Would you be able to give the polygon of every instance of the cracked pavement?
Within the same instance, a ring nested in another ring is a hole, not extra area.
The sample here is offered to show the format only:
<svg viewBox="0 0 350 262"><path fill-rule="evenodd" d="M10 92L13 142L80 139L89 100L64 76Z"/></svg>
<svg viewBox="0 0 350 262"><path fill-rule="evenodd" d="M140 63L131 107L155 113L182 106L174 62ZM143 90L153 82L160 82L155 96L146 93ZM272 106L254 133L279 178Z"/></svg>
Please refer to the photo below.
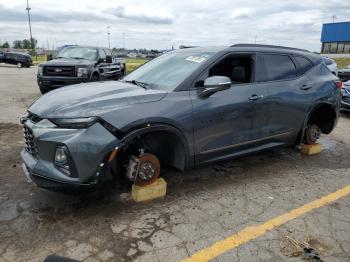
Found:
<svg viewBox="0 0 350 262"><path fill-rule="evenodd" d="M65 195L44 190L27 183L22 173L19 152L22 147L22 129L17 123L17 113L0 119L0 261L41 261L50 254L56 254L86 262L104 261L178 261L229 236L234 234L248 226L257 225L350 184L350 115L343 114L339 121L338 126L332 134L321 139L324 149L321 154L313 156L303 156L296 148L281 148L237 159L203 167L193 171L182 173L169 171L163 175L168 183L167 194L165 198L143 203L135 203L131 200L129 188L116 189L101 196L90 194ZM311 243L324 261L350 261L350 195L333 203L312 211L218 257L213 261L303 261L303 256L295 252L286 236ZM18 70L19 76L28 79L25 92L17 93L14 87L12 95L8 89L14 75L7 72L18 69L0 66L0 77L5 80L0 86L0 104L1 108L10 103L20 111L23 105L12 101L22 101L27 97L34 97L38 95L38 89L32 77L36 68Z"/></svg>

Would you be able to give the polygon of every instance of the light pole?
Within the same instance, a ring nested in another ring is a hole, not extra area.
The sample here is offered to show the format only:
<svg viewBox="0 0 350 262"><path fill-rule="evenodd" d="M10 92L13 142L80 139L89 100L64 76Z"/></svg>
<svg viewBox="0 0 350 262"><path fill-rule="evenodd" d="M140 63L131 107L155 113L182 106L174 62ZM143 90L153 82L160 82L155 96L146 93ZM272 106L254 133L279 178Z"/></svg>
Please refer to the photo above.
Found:
<svg viewBox="0 0 350 262"><path fill-rule="evenodd" d="M110 26L107 26L107 30L108 40L109 50L110 48Z"/></svg>
<svg viewBox="0 0 350 262"><path fill-rule="evenodd" d="M32 32L31 25L30 12L31 8L29 6L28 0L27 1L27 5L26 9L28 13L28 20L29 24L30 36L31 49L34 49L33 41Z"/></svg>
<svg viewBox="0 0 350 262"><path fill-rule="evenodd" d="M335 16L334 14L332 17L333 24L335 22L335 18L337 18L336 14Z"/></svg>

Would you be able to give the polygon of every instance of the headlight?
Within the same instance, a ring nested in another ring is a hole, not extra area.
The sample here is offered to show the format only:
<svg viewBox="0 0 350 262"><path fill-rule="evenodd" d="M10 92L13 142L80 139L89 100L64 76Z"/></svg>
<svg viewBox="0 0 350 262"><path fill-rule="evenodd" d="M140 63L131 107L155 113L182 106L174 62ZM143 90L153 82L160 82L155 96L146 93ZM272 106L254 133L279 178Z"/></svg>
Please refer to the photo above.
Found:
<svg viewBox="0 0 350 262"><path fill-rule="evenodd" d="M49 120L58 126L58 127L65 128L74 128L72 129L86 128L94 124L99 119L96 117L84 117L82 118L61 118L51 119Z"/></svg>
<svg viewBox="0 0 350 262"><path fill-rule="evenodd" d="M38 75L41 76L43 75L43 66L40 66L39 64L38 69Z"/></svg>
<svg viewBox="0 0 350 262"><path fill-rule="evenodd" d="M77 76L78 77L80 77L87 76L88 72L87 68L84 68L80 67L79 69L78 67Z"/></svg>

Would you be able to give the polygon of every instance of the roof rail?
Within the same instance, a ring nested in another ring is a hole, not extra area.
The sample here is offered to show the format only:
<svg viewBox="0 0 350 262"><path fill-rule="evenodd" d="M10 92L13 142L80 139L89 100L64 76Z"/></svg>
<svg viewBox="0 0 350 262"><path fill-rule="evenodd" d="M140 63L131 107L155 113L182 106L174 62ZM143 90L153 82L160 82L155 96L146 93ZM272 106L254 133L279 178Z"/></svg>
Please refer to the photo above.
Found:
<svg viewBox="0 0 350 262"><path fill-rule="evenodd" d="M281 46L273 45L254 44L233 44L235 45L231 45L231 47L258 47L273 48L277 48L291 50L307 52L311 52L309 50L296 48L290 47Z"/></svg>

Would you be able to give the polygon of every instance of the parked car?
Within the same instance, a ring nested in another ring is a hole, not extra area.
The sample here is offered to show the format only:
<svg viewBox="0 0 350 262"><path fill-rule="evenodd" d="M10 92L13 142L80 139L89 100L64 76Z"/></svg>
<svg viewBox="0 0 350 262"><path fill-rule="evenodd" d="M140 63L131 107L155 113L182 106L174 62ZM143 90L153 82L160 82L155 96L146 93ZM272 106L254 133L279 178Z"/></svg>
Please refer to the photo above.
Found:
<svg viewBox="0 0 350 262"><path fill-rule="evenodd" d="M45 63L39 65L38 68L37 80L41 93L43 94L49 91L63 86L86 82L94 82L102 80L113 80L118 79L125 75L125 64L123 60L113 57L111 50L107 48L80 46L67 46L60 50L55 58Z"/></svg>
<svg viewBox="0 0 350 262"><path fill-rule="evenodd" d="M230 47L192 48L177 50L166 53L143 65L119 81L88 83L65 87L48 93L37 100L28 108L28 115L21 120L24 128L26 144L21 153L24 173L39 186L47 188L56 188L60 186L92 186L122 175L139 185L151 183L159 176L161 167L168 166L182 170L271 148L302 143L315 144L321 133L329 134L337 124L341 97L341 83L327 68L320 56L303 50L283 47L241 44Z"/></svg>
<svg viewBox="0 0 350 262"><path fill-rule="evenodd" d="M346 66L345 68L341 69L339 69L338 76L343 82L349 81L350 79L350 65Z"/></svg>
<svg viewBox="0 0 350 262"><path fill-rule="evenodd" d="M30 55L22 53L10 52L4 52L0 51L0 63L4 63L16 65L20 68L23 67L30 67L32 64L32 58Z"/></svg>
<svg viewBox="0 0 350 262"><path fill-rule="evenodd" d="M325 57L323 56L322 58L325 63L331 72L336 76L338 76L338 68L336 63L335 60L331 59L332 58Z"/></svg>
<svg viewBox="0 0 350 262"><path fill-rule="evenodd" d="M348 81L343 83L342 94L341 107L341 111L345 111L350 112L350 80Z"/></svg>

